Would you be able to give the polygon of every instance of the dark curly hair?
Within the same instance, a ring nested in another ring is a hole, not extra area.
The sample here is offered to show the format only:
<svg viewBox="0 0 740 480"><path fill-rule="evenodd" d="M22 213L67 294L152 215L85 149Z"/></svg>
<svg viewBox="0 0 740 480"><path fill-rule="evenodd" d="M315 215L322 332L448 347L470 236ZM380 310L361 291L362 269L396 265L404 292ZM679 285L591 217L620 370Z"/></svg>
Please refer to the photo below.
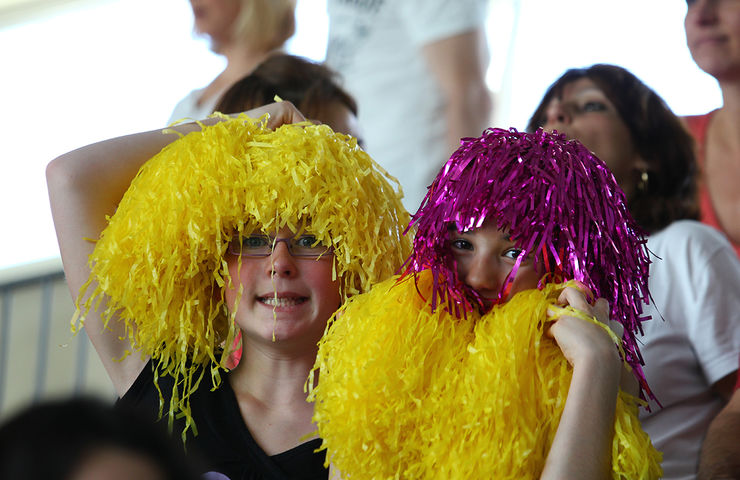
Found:
<svg viewBox="0 0 740 480"><path fill-rule="evenodd" d="M582 78L588 78L600 89L613 104L629 132L635 149L648 164L648 181L645 189L637 189L628 202L629 209L640 226L649 233L659 231L674 221L682 219L698 219L698 204L696 192L696 179L697 171L693 139L680 120L671 110L659 95L626 69L615 65L597 64L587 68L569 69L550 86L531 118L527 127L527 131L533 131L545 124L547 107L552 100L561 96L565 86ZM642 172L635 172L635 182L639 177Z"/></svg>

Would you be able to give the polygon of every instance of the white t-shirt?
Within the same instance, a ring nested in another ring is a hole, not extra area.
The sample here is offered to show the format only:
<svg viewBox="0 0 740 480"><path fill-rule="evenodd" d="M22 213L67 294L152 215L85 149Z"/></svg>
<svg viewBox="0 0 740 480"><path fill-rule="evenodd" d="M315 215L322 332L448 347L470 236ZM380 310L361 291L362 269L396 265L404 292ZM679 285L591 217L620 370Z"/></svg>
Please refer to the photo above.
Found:
<svg viewBox="0 0 740 480"><path fill-rule="evenodd" d="M374 159L400 181L405 193L404 204L409 211L415 212L439 169L449 157L441 91L423 57L422 47L435 41L484 27L487 0L328 0L329 34L326 63L343 77L345 89L358 101L358 119L363 132L367 151Z"/></svg>
<svg viewBox="0 0 740 480"><path fill-rule="evenodd" d="M737 369L740 350L740 261L723 235L710 227L695 221L677 221L649 238L648 247L658 258L651 256L649 287L655 304L645 307L645 313L652 316L652 320L644 322L644 344L641 348L648 384L662 405L662 409L653 401L650 405L652 412L641 409L639 417L657 449L664 452L664 479L694 479L701 445L710 422L723 406L725 402L711 391L711 385Z"/></svg>
<svg viewBox="0 0 740 480"><path fill-rule="evenodd" d="M221 94L212 96L209 100L199 105L198 101L206 88L200 88L192 91L177 103L168 121L168 124L184 119L200 120L205 118L212 114L215 107L220 99Z"/></svg>

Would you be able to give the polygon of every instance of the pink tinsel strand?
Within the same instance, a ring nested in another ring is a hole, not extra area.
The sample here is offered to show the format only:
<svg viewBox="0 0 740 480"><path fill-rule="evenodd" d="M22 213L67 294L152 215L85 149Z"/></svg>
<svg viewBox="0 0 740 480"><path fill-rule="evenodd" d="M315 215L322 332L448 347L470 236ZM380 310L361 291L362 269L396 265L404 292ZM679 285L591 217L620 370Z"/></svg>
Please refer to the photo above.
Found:
<svg viewBox="0 0 740 480"><path fill-rule="evenodd" d="M508 231L524 255L531 254L535 265L544 265L550 281L575 279L583 283L598 297L609 300L611 317L624 325L623 338L626 360L632 367L641 383L641 397L654 397L648 387L641 367L642 361L635 335L641 328L640 323L650 318L642 315L642 303L649 300L648 283L649 259L644 232L633 219L627 207L624 194L606 165L577 141L567 141L564 135L538 130L534 133L523 133L513 129L487 129L479 138L466 138L438 174L411 223L417 227L413 252L402 268L402 278L430 268L433 274L432 309L443 302L451 313L459 316L475 306L483 308L478 295L459 280L448 243L449 228L465 231L479 227L487 219L495 220L499 227ZM498 297L503 299L511 284L506 281ZM519 266L517 262L508 278L512 281Z"/></svg>

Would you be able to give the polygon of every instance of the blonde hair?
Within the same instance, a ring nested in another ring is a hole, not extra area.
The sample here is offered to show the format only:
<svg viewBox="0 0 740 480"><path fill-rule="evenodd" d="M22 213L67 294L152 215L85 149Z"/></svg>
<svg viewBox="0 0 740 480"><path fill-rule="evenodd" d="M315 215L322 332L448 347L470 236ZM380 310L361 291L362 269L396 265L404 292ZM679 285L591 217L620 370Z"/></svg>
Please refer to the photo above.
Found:
<svg viewBox="0 0 740 480"><path fill-rule="evenodd" d="M247 42L257 50L267 52L281 47L295 32L295 14L296 0L240 0L240 8L239 13L233 24L233 40Z"/></svg>

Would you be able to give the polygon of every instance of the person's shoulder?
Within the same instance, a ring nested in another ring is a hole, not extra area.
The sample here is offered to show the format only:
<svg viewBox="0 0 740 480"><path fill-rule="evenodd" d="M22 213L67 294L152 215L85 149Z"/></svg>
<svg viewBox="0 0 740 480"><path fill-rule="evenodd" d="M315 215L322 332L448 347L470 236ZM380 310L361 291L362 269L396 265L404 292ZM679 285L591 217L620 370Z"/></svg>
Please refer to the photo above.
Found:
<svg viewBox="0 0 740 480"><path fill-rule="evenodd" d="M672 223L662 230L654 234L649 238L649 242L656 240L674 247L682 245L687 249L692 248L715 248L730 247L729 243L725 236L715 228L694 220L679 220Z"/></svg>
<svg viewBox="0 0 740 480"><path fill-rule="evenodd" d="M191 91L186 95L175 105L168 121L168 125L184 118L190 118L199 116L198 100L201 96L205 89L205 86Z"/></svg>
<svg viewBox="0 0 740 480"><path fill-rule="evenodd" d="M648 237L648 249L658 257L675 265L679 263L695 267L699 272L707 266L712 266L710 270L718 267L717 262L732 264L738 261L733 249L725 235L717 229L694 220L679 220L671 224L662 230Z"/></svg>
<svg viewBox="0 0 740 480"><path fill-rule="evenodd" d="M157 367L150 359L127 392L116 401L121 406L131 405L135 406L144 405L150 408L158 407L160 402L169 403L174 393L182 383L183 378L175 378L164 370ZM196 365L191 374L194 379L200 378L196 388L191 393L191 398L197 398L201 395L206 395L213 391L218 390L214 386L208 373L206 365ZM227 371L221 374L222 383L226 382ZM192 364L188 363L185 369L190 369Z"/></svg>

